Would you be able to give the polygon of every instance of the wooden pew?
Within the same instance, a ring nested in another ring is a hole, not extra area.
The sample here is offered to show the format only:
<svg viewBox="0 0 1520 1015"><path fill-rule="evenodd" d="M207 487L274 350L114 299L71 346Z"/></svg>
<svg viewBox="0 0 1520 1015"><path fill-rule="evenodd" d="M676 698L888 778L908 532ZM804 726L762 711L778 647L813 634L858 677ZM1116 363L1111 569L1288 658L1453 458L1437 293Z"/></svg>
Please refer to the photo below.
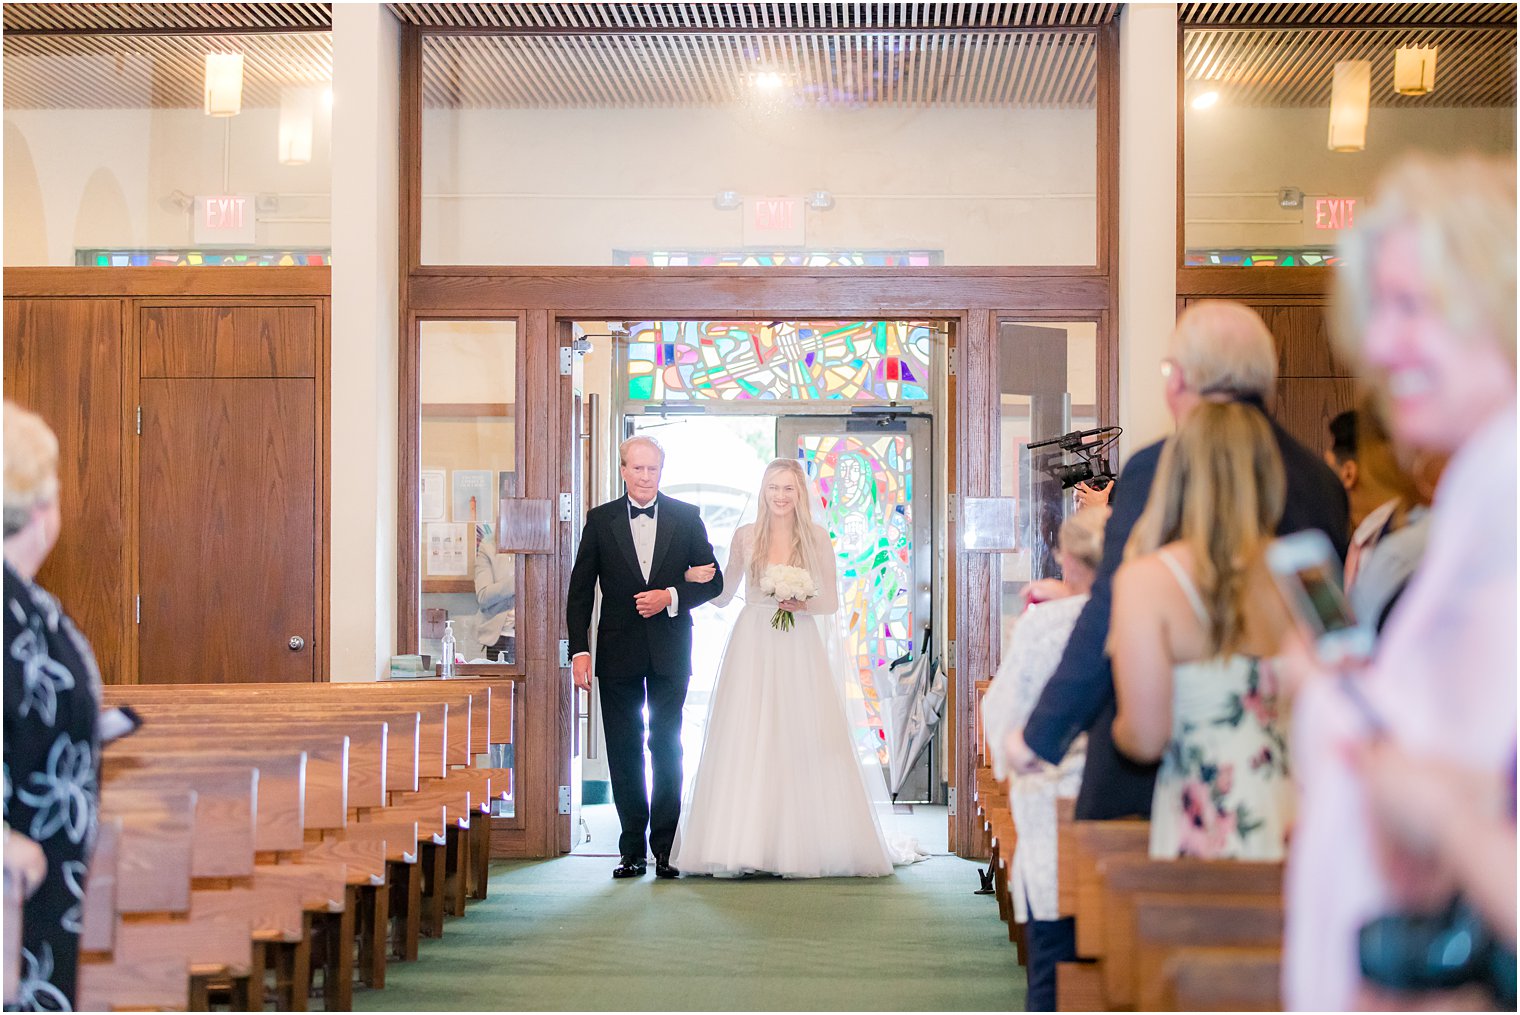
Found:
<svg viewBox="0 0 1520 1015"><path fill-rule="evenodd" d="M371 985L382 986L387 920L391 907L425 915L429 934L441 933L443 912L462 914L466 896L483 897L487 863L491 800L504 798L511 772L473 766L490 742L511 742L512 681L474 680L383 685L322 686L314 695L287 685L201 688L136 686L108 689L108 701L136 706L148 722L137 734L115 745L106 760L107 781L132 790L161 786L192 775L208 788L232 785L239 765L256 801L267 766L271 807L264 811L244 797L240 824L232 804L208 789L206 835L191 840L198 861L186 916L213 926L245 921L243 940L309 940L312 916L341 915L348 923L337 941L349 940L357 912L361 964ZM404 954L416 955L417 921L408 930L398 913L395 948ZM352 897L356 880L379 889L367 909ZM334 868L348 881L341 901L331 897ZM348 1001L329 990L328 1008L346 1008ZM190 1003L205 1001L203 976ZM391 877L397 866L412 873Z"/></svg>
<svg viewBox="0 0 1520 1015"><path fill-rule="evenodd" d="M1280 1011L1281 953L1278 947L1190 947L1180 949L1168 957L1162 971L1164 987L1156 1008L1168 1011Z"/></svg>
<svg viewBox="0 0 1520 1015"><path fill-rule="evenodd" d="M1239 916L1241 906L1264 906L1276 909L1276 925L1270 940L1280 941L1282 865L1232 861L1152 860L1147 857L1116 855L1099 861L1103 922L1102 972L1105 999L1111 1007L1132 1008L1138 1003L1143 972L1140 966L1136 907L1144 902L1169 900L1203 913L1210 906L1229 907L1229 914ZM1196 926L1213 928L1220 935L1229 934L1228 920L1206 916ZM1221 943L1205 938L1190 943L1202 944ZM1252 931L1261 928L1260 920L1250 923ZM1259 943L1254 937L1237 943Z"/></svg>
<svg viewBox="0 0 1520 1015"><path fill-rule="evenodd" d="M1202 901L1191 895L1184 897L1142 894L1135 899L1137 1006L1138 1010L1161 1010L1170 1003L1168 995L1174 990L1172 959L1182 960L1192 949L1230 949L1236 958L1271 959L1274 970L1280 952L1284 926L1281 895L1255 896L1245 895L1211 896ZM1216 979L1212 985L1195 977L1190 984L1195 993L1216 992L1208 1001L1208 1009L1218 1009L1224 1001L1244 1000L1232 976ZM1261 996L1260 981L1250 984L1246 993L1255 996L1253 1007L1270 1001L1269 1009L1278 1009L1275 985L1270 997ZM1227 1006L1239 1010L1239 1003Z"/></svg>
<svg viewBox="0 0 1520 1015"><path fill-rule="evenodd" d="M102 816L119 819L121 830L114 853L117 922L113 932L110 955L81 955L81 969L90 964L87 994L114 1008L164 1004L162 980L157 976L144 978L143 970L162 972L168 963L176 963L187 991L186 1007L205 1008L205 991L210 978L229 978L234 985L234 995L245 998L252 959L251 927L246 916L197 918L191 911L196 797L195 790L133 789L118 789L102 797Z"/></svg>

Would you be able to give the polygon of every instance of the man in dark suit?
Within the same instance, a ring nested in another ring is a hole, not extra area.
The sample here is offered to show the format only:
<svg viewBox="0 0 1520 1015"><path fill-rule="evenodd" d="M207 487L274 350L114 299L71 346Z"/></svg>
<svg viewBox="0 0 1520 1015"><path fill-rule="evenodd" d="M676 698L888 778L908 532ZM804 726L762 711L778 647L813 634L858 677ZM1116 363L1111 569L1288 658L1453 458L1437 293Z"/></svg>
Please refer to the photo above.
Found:
<svg viewBox="0 0 1520 1015"><path fill-rule="evenodd" d="M1080 732L1088 732L1085 767L1074 814L1079 821L1149 816L1157 766L1136 763L1123 756L1113 744L1111 726L1117 709L1107 649L1113 576L1123 560L1130 533L1146 505L1164 441L1144 447L1129 459L1114 487L1102 559L1089 600L1079 616L1058 667L1044 689L1021 734L1011 734L1010 756L1016 768L1030 772L1060 761ZM1271 334L1255 311L1239 303L1212 301L1192 305L1179 317L1162 370L1169 410L1177 422L1203 401L1239 401L1265 411L1265 399L1276 385L1277 355ZM1344 558L1349 535L1348 501L1338 477L1321 459L1272 421L1286 476L1286 502L1278 534L1313 528L1324 530ZM1074 956L1071 920L1030 924L1030 1011L1054 1002L1054 963ZM1036 983L1037 969L1050 972L1049 999Z"/></svg>
<svg viewBox="0 0 1520 1015"><path fill-rule="evenodd" d="M613 797L621 824L620 861L612 876L619 879L641 877L646 871L646 854L654 853L658 878L679 877L669 860L679 817L682 782L681 716L691 673L692 610L722 592L721 575L697 507L658 493L665 452L651 438L635 436L620 446L620 469L628 494L589 511L571 576L566 612L575 687L590 691L592 667L588 638L598 583L602 592L596 667ZM648 705L649 745L653 771L652 794L645 790L643 710ZM712 568L710 580L689 583L684 575L690 567Z"/></svg>

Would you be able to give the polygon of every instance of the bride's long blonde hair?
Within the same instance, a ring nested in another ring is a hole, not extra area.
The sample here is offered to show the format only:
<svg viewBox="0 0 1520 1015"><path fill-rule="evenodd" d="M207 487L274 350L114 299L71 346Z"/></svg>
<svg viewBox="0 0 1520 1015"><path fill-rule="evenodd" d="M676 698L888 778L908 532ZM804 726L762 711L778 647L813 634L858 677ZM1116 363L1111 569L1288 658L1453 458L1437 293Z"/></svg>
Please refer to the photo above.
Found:
<svg viewBox="0 0 1520 1015"><path fill-rule="evenodd" d="M749 578L757 584L767 567L773 523L773 516L766 498L766 489L772 477L785 472L798 488L793 507L793 526L790 551L787 563L807 569L816 576L812 539L814 525L811 514L811 485L803 469L795 459L776 458L766 466L759 488L757 517L754 523L752 551Z"/></svg>

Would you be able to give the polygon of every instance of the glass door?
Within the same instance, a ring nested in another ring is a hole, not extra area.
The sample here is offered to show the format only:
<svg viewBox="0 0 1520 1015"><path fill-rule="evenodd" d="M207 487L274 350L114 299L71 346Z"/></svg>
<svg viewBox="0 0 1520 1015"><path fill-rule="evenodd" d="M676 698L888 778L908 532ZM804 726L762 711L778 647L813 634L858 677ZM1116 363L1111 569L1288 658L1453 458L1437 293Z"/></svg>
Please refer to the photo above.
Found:
<svg viewBox="0 0 1520 1015"><path fill-rule="evenodd" d="M870 729L862 734L873 739L860 746L880 752L885 763L885 741L881 734L879 688L893 662L917 649L931 616L933 547L930 512L931 428L929 417L881 411L868 416L783 416L777 424L777 454L782 457L797 456L814 484L836 552L841 583L840 620L847 646L858 662ZM927 751L898 798L902 801L930 802L940 779L928 767L933 751Z"/></svg>

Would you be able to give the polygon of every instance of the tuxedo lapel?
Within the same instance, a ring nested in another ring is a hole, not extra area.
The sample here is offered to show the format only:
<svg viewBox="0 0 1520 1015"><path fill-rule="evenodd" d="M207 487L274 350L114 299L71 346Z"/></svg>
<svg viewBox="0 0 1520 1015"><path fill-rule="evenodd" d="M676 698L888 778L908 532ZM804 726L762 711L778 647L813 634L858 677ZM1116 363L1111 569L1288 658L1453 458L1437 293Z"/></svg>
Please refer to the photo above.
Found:
<svg viewBox="0 0 1520 1015"><path fill-rule="evenodd" d="M617 500L620 510L609 522L614 540L618 545L636 581L642 582L642 571L640 567L637 552L633 542L629 515L628 498L625 496Z"/></svg>
<svg viewBox="0 0 1520 1015"><path fill-rule="evenodd" d="M658 496L656 502L658 506L656 514L656 537L651 562L650 581L654 581L654 576L658 573L664 557L674 537L676 522L673 510L664 496Z"/></svg>

